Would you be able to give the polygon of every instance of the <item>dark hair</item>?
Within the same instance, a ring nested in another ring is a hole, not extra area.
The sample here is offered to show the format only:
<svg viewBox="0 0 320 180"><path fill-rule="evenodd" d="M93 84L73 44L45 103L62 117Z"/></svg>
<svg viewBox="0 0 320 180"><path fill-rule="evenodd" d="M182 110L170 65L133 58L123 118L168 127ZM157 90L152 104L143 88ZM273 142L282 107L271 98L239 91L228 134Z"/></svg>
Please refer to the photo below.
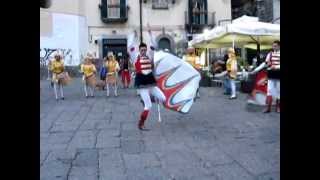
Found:
<svg viewBox="0 0 320 180"><path fill-rule="evenodd" d="M274 43L278 44L280 47L280 42L281 41L277 40L272 43Z"/></svg>
<svg viewBox="0 0 320 180"><path fill-rule="evenodd" d="M139 46L139 49L143 47L147 47L147 45L145 43L141 42Z"/></svg>

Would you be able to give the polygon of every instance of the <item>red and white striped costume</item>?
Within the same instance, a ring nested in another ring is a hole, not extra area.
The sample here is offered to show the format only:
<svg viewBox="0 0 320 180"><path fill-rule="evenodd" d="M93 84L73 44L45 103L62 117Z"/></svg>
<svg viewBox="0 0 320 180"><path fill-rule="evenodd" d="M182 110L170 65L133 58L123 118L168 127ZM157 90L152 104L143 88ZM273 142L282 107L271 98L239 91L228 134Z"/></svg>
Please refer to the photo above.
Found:
<svg viewBox="0 0 320 180"><path fill-rule="evenodd" d="M268 66L268 81L267 92L267 96L269 96L273 97L277 99L280 99L280 51L274 51L269 53L266 59L266 62Z"/></svg>
<svg viewBox="0 0 320 180"><path fill-rule="evenodd" d="M135 80L135 85L138 89L139 94L142 100L144 105L144 109L140 116L140 119L138 125L138 129L144 129L144 123L147 118L152 105L151 99L150 95L154 96L160 101L164 102L166 98L162 91L156 86L156 82L155 78L153 74L153 57L154 53L153 51L156 44L150 33L151 44L148 49L148 52L143 56L139 54L138 41L136 36L128 36L128 47L131 63L134 64L136 73Z"/></svg>
<svg viewBox="0 0 320 180"><path fill-rule="evenodd" d="M277 112L280 112L280 50L276 51L273 51L269 53L266 59L266 64L268 65L267 72L268 70L268 75L267 94L267 98L266 102L268 106L267 110L264 112L270 112L271 107L273 99L274 97L276 100Z"/></svg>
<svg viewBox="0 0 320 180"><path fill-rule="evenodd" d="M136 73L141 73L145 75L146 75L152 72L152 61L146 56L139 57L141 56L139 55L136 62L135 61L135 65Z"/></svg>

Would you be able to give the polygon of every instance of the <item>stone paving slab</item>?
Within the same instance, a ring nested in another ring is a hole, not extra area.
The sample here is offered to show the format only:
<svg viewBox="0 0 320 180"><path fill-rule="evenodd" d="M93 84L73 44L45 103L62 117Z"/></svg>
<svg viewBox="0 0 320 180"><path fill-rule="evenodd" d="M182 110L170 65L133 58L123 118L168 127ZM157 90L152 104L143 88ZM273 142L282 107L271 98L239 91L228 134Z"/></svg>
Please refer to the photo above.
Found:
<svg viewBox="0 0 320 180"><path fill-rule="evenodd" d="M161 107L162 123L158 122L157 106L153 106L146 124L150 131L139 131L136 126L142 107L134 89L119 89L119 97L106 97L106 91L96 91L95 98L85 99L81 80L76 78L69 86L65 87L65 101L58 101L54 99L53 91L48 81L41 81L42 90L40 100L40 173L41 180L169 180L272 180L280 180L280 114L273 112L269 114L261 114L261 107L249 107L246 103L247 95L240 93L236 100L229 100L227 96L222 94L222 89L218 87L200 88L201 98L196 101L188 114L180 114Z"/></svg>

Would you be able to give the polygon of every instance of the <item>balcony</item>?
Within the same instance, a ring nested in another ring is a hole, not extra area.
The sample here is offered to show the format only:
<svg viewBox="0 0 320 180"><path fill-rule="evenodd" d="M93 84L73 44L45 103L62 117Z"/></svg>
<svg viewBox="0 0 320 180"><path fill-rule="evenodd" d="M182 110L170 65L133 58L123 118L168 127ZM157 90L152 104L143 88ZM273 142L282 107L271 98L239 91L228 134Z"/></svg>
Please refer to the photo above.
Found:
<svg viewBox="0 0 320 180"><path fill-rule="evenodd" d="M208 27L213 28L216 24L215 16L215 12L201 11L203 12L194 13L190 13L186 11L185 12L185 25L187 30L191 33L197 33L202 31L203 29Z"/></svg>
<svg viewBox="0 0 320 180"><path fill-rule="evenodd" d="M110 23L125 23L128 19L128 7L123 3L112 5L107 5L103 3L104 4L100 4L99 6L101 13L101 20L105 23L109 24Z"/></svg>

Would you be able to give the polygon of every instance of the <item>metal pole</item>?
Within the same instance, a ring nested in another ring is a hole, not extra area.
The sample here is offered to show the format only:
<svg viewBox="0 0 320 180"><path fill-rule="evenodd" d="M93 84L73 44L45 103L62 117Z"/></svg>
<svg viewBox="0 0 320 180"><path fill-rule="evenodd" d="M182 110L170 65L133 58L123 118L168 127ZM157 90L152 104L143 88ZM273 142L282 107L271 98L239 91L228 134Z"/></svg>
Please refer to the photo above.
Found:
<svg viewBox="0 0 320 180"><path fill-rule="evenodd" d="M143 41L143 36L142 33L143 35L142 30L142 0L139 0L140 12L140 43L144 42Z"/></svg>
<svg viewBox="0 0 320 180"><path fill-rule="evenodd" d="M258 36L257 40L258 38L257 45L257 61L260 65L261 62L259 61L261 61L260 56L260 40Z"/></svg>

